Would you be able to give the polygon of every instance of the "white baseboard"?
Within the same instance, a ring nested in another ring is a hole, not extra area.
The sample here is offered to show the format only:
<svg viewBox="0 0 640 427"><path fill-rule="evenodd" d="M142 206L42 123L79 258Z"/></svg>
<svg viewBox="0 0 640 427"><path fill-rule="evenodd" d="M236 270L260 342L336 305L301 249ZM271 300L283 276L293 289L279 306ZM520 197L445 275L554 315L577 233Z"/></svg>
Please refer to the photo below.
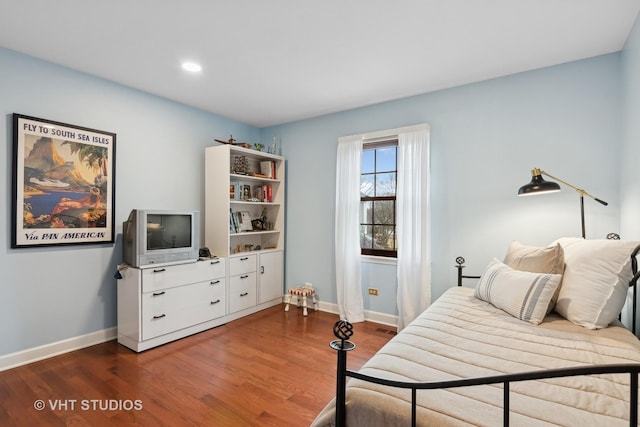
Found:
<svg viewBox="0 0 640 427"><path fill-rule="evenodd" d="M110 328L80 336L36 347L5 355L0 356L0 372L6 370L69 352L111 340L117 338L117 327Z"/></svg>
<svg viewBox="0 0 640 427"><path fill-rule="evenodd" d="M389 314L365 310L365 320L389 326L396 327L398 320L398 316ZM319 301L318 304L318 310L329 312L335 314L339 314L339 312L337 304L330 303Z"/></svg>

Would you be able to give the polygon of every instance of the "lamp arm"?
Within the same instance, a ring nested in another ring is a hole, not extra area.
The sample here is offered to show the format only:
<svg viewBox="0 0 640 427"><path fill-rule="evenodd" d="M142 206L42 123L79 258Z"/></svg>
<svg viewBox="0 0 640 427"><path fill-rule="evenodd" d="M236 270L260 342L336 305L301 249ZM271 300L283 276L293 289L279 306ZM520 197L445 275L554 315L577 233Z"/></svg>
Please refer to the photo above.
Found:
<svg viewBox="0 0 640 427"><path fill-rule="evenodd" d="M548 176L548 177L558 181L567 186L573 189L577 192L582 196L586 196L600 203L605 206L609 205L608 204L608 203L602 200L595 197L584 190L570 184L565 181L546 172L542 170L539 170L540 174Z"/></svg>

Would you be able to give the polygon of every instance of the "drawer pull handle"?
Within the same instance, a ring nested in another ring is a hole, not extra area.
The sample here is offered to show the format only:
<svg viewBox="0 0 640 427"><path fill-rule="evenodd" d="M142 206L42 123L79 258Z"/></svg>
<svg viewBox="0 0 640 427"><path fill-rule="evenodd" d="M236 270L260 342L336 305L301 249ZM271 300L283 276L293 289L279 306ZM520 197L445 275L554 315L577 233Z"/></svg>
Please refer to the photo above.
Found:
<svg viewBox="0 0 640 427"><path fill-rule="evenodd" d="M215 280L217 281L211 281L210 284L212 285L219 284L220 282L220 280Z"/></svg>
<svg viewBox="0 0 640 427"><path fill-rule="evenodd" d="M250 277L247 275L243 275L239 277L242 279L244 279Z"/></svg>
<svg viewBox="0 0 640 427"><path fill-rule="evenodd" d="M240 258L240 261L245 261L249 259L248 257L244 257Z"/></svg>
<svg viewBox="0 0 640 427"><path fill-rule="evenodd" d="M153 319L160 319L166 317L166 314L161 314L163 315L153 316Z"/></svg>
<svg viewBox="0 0 640 427"><path fill-rule="evenodd" d="M264 274L265 272L264 266L261 266L261 274Z"/></svg>
<svg viewBox="0 0 640 427"><path fill-rule="evenodd" d="M215 260L217 261L211 261L210 264L212 265L220 263L220 260Z"/></svg>
<svg viewBox="0 0 640 427"><path fill-rule="evenodd" d="M154 269L153 272L156 273L164 272L167 270L164 268L160 268L162 269Z"/></svg>
<svg viewBox="0 0 640 427"><path fill-rule="evenodd" d="M212 301L211 300L210 305L214 305L221 302L219 298L218 300L214 301Z"/></svg>
<svg viewBox="0 0 640 427"><path fill-rule="evenodd" d="M160 292L155 293L151 294L155 297L156 296L160 296L165 294L165 291L162 291Z"/></svg>
<svg viewBox="0 0 640 427"><path fill-rule="evenodd" d="M240 294L240 297L243 297L248 295L248 292L247 292Z"/></svg>

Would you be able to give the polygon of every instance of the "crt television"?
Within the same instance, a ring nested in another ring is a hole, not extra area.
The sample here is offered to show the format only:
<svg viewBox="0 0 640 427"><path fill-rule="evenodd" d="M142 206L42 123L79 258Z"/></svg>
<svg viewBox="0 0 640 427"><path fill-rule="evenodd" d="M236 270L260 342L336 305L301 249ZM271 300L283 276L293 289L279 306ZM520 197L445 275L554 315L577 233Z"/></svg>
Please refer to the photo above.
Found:
<svg viewBox="0 0 640 427"><path fill-rule="evenodd" d="M123 261L133 267L144 268L198 261L199 241L199 211L193 211L153 210L133 209L123 225Z"/></svg>

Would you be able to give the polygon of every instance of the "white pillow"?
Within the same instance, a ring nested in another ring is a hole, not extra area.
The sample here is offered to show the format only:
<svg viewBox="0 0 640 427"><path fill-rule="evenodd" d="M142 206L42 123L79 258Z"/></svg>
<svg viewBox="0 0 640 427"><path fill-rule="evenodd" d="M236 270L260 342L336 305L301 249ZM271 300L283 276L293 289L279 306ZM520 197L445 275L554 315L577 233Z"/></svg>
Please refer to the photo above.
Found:
<svg viewBox="0 0 640 427"><path fill-rule="evenodd" d="M537 273L515 270L494 258L483 273L475 289L474 295L478 298L488 302L517 318L537 325L542 322L547 312L547 308L562 278L560 274Z"/></svg>
<svg viewBox="0 0 640 427"><path fill-rule="evenodd" d="M565 270L555 309L562 316L574 323L590 329L598 329L607 327L618 315L624 305L632 275L630 255L640 243L635 241L609 240L602 239L594 240L586 240L579 238L563 238L556 241L562 245L565 258Z"/></svg>
<svg viewBox="0 0 640 427"><path fill-rule="evenodd" d="M563 274L564 268L564 252L562 247L559 243L546 247L537 247L524 245L517 241L513 241L510 245L504 258L503 263L516 270L526 271L540 273ZM559 286L551 300L547 309L547 315L551 312L556 303L560 288Z"/></svg>
<svg viewBox="0 0 640 427"><path fill-rule="evenodd" d="M562 274L564 269L564 253L561 245L557 244L546 247L538 247L525 245L517 241L512 241L504 258L503 263L516 270L540 273Z"/></svg>

